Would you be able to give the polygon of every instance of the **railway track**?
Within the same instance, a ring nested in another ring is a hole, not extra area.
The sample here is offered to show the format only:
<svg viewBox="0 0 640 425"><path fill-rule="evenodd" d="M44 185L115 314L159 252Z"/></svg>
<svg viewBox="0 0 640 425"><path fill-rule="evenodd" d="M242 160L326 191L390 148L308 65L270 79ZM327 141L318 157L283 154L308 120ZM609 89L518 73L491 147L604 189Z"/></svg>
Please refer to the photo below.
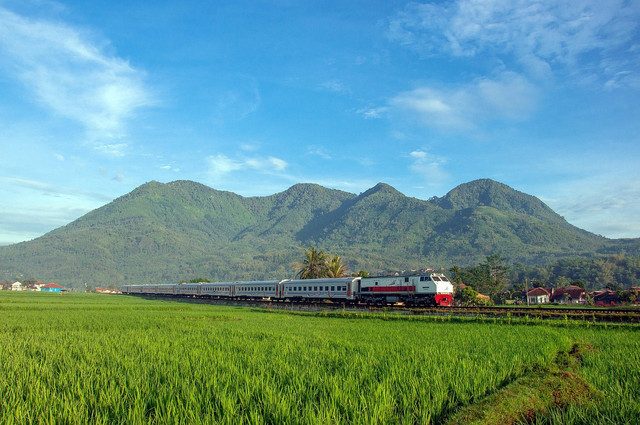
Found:
<svg viewBox="0 0 640 425"><path fill-rule="evenodd" d="M370 305L355 303L346 303L315 301L297 302L290 302L283 300L253 299L231 299L201 298L140 294L139 296L150 299L160 299L196 303L274 309L278 310L307 311L312 312L341 310L353 312L393 312L410 315L440 315L492 317L505 317L539 319L572 320L596 322L640 323L640 308L634 308L568 307L523 307L505 306L483 307L450 306L446 307L411 307L399 304L391 305Z"/></svg>
<svg viewBox="0 0 640 425"><path fill-rule="evenodd" d="M453 306L451 307L441 307L436 310L441 311L445 311L451 314L470 314L481 315L489 317L510 317L548 319L559 319L576 320L596 322L640 323L640 308L595 308L539 307L475 307Z"/></svg>

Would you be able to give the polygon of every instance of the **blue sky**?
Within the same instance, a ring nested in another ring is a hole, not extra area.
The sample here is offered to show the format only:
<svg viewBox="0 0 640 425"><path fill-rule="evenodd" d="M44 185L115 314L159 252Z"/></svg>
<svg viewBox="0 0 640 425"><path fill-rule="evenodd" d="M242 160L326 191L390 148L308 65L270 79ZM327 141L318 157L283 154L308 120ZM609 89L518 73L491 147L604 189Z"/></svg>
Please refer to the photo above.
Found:
<svg viewBox="0 0 640 425"><path fill-rule="evenodd" d="M558 0L346 1L96 1L0 0L0 245L29 240L61 226L151 180L166 182L185 179L248 196L270 195L305 181L358 194L380 182L387 182L405 194L422 199L441 196L459 184L480 178L491 178L538 197L576 226L610 237L640 237L640 2L617 0Z"/></svg>

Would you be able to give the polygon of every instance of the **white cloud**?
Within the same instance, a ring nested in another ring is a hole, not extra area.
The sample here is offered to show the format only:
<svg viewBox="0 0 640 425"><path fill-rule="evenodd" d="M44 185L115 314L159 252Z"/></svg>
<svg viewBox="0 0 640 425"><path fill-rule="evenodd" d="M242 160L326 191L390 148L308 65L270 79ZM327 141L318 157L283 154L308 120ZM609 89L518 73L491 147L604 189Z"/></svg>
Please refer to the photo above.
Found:
<svg viewBox="0 0 640 425"><path fill-rule="evenodd" d="M450 175L444 168L447 162L446 158L428 153L428 151L420 149L413 151L408 155L412 158L412 163L409 168L415 173L421 176L421 177L427 185L432 187L439 186L449 179Z"/></svg>
<svg viewBox="0 0 640 425"><path fill-rule="evenodd" d="M267 160L268 164L275 169L275 170L280 171L284 170L287 166L287 162L278 158L273 157L269 157Z"/></svg>
<svg viewBox="0 0 640 425"><path fill-rule="evenodd" d="M313 145L314 146L309 146L307 152L311 155L313 155L321 157L321 158L329 160L333 158L326 150L325 147L321 146Z"/></svg>
<svg viewBox="0 0 640 425"><path fill-rule="evenodd" d="M94 35L64 23L22 17L0 6L0 64L19 78L39 103L59 115L77 122L83 126L91 140L99 145L106 140L122 137L126 131L126 123L139 108L152 104L155 101L143 82L144 74L134 68L127 61L104 52L109 43L103 40L98 41ZM103 151L114 153L113 149L105 147ZM116 154L122 154L120 148Z"/></svg>
<svg viewBox="0 0 640 425"><path fill-rule="evenodd" d="M0 244L16 243L37 237L49 231L66 224L97 207L113 200L113 197L105 194L59 185L50 184L35 180L16 178L0 177Z"/></svg>
<svg viewBox="0 0 640 425"><path fill-rule="evenodd" d="M640 222L638 218L640 211L640 188L637 183L638 178L620 175L612 176L598 174L593 177L589 177L564 182L555 189L550 197L540 197L544 202L574 225L592 232L614 238L640 238Z"/></svg>
<svg viewBox="0 0 640 425"><path fill-rule="evenodd" d="M37 191L42 195L58 197L59 196L71 196L88 198L99 201L110 201L114 199L107 195L96 192L87 191L69 187L54 185L33 180L24 179L20 178L0 177L0 181L4 181L6 183L6 187L20 187Z"/></svg>
<svg viewBox="0 0 640 425"><path fill-rule="evenodd" d="M631 72L637 76L637 63L639 52L633 48L640 18L640 3L622 0L583 0L579 1L547 0L542 1L520 0L456 0L439 4L410 3L389 22L388 36L392 39L427 56L446 54L458 57L494 57L507 63L513 61L532 77L542 78L558 73L599 75L601 82L608 81L620 72Z"/></svg>
<svg viewBox="0 0 640 425"><path fill-rule="evenodd" d="M342 81L334 79L335 80L329 80L324 82L319 86L323 89L332 92L340 94L349 94L350 90Z"/></svg>
<svg viewBox="0 0 640 425"><path fill-rule="evenodd" d="M389 110L389 107L373 107L367 108L360 109L356 112L361 115L366 119L379 119L386 115Z"/></svg>
<svg viewBox="0 0 640 425"><path fill-rule="evenodd" d="M100 144L96 144L95 147L96 150L106 155L117 157L121 157L125 156L128 148L128 145L125 143L111 144L104 143Z"/></svg>
<svg viewBox="0 0 640 425"><path fill-rule="evenodd" d="M244 151L248 151L249 152L258 150L258 146L254 144L243 143L240 145L240 149Z"/></svg>
<svg viewBox="0 0 640 425"><path fill-rule="evenodd" d="M222 154L212 155L207 158L208 170L209 177L216 183L220 182L222 178L236 171L247 170L254 170L266 174L270 174L283 171L287 168L288 163L282 159L270 156L265 158L258 157L234 159Z"/></svg>
<svg viewBox="0 0 640 425"><path fill-rule="evenodd" d="M505 72L494 79L484 78L478 79L470 83L450 88L424 86L401 93L389 101L389 105L397 111L407 112L426 125L439 127L454 128L465 130L473 128L480 121L495 119L525 119L535 110L539 97L538 90L525 78L517 73Z"/></svg>

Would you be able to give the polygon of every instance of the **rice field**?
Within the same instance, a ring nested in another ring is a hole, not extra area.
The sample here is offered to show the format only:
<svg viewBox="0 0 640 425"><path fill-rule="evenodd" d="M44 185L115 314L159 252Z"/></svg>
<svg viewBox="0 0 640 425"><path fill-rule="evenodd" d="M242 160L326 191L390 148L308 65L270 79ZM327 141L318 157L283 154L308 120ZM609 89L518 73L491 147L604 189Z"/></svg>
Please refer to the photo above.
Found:
<svg viewBox="0 0 640 425"><path fill-rule="evenodd" d="M472 320L454 321L443 318L404 318L380 316L292 314L235 307L88 294L0 293L0 424L48 423L99 424L442 424L458 412L536 372L557 370L558 353L568 353L577 341L590 347L582 354L579 369L574 372L598 393L598 402L574 406L557 405L532 419L537 423L637 423L640 409L640 328L633 326L616 327Z"/></svg>

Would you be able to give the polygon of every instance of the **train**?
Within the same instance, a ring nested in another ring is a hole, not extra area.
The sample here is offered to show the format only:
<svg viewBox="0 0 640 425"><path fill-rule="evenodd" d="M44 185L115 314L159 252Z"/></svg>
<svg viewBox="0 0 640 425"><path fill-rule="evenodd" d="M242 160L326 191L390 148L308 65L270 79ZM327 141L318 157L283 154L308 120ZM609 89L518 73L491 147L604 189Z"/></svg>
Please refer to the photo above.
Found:
<svg viewBox="0 0 640 425"><path fill-rule="evenodd" d="M222 282L212 283L208 282L152 285L148 284L138 284L124 285L121 289L122 293L130 295L144 295L244 300L250 299L297 302L326 301L345 303L360 303L376 305L402 303L406 305L425 306L448 306L452 304L453 285L443 273L424 273L415 275L370 277L351 277L293 280L248 281L244 282Z"/></svg>

